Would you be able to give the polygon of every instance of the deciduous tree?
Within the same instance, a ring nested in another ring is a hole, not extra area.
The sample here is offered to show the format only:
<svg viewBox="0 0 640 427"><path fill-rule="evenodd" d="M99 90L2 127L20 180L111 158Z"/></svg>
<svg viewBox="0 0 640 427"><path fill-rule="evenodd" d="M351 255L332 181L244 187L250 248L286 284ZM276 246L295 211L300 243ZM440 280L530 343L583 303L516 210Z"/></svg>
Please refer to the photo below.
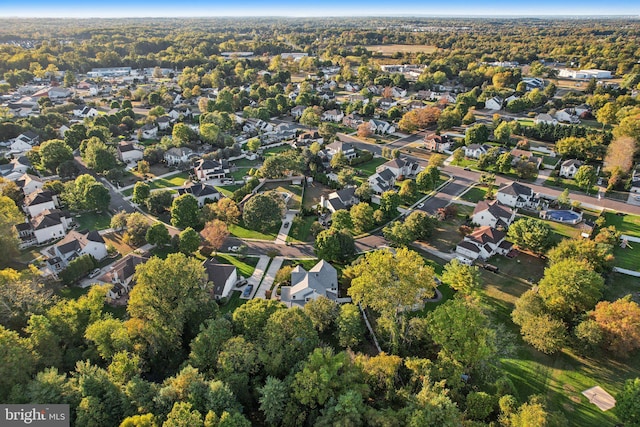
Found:
<svg viewBox="0 0 640 427"><path fill-rule="evenodd" d="M623 298L613 302L603 301L597 304L592 316L603 331L605 342L609 350L618 356L623 357L628 357L630 353L640 347L640 308L638 304L628 298Z"/></svg>
<svg viewBox="0 0 640 427"><path fill-rule="evenodd" d="M189 227L194 228L200 228L200 223L198 201L190 194L184 194L174 199L171 208L171 222L173 226L180 228L185 228Z"/></svg>
<svg viewBox="0 0 640 427"><path fill-rule="evenodd" d="M220 249L230 233L229 232L226 224L220 220L215 219L206 223L201 233L208 245L216 251Z"/></svg>
<svg viewBox="0 0 640 427"><path fill-rule="evenodd" d="M148 243L154 245L159 246L163 246L169 244L170 240L169 232L167 228L164 223L156 222L149 227L146 233L145 238Z"/></svg>
<svg viewBox="0 0 640 427"><path fill-rule="evenodd" d="M480 279L478 267L462 264L458 259L454 259L446 264L442 276L443 282L448 284L457 291L466 296L472 295L480 289Z"/></svg>
<svg viewBox="0 0 640 427"><path fill-rule="evenodd" d="M509 227L508 234L508 238L514 242L519 247L526 250L530 250L535 253L539 254L544 253L547 248L552 244L552 235L550 227L542 221L534 218L523 218L516 221Z"/></svg>
<svg viewBox="0 0 640 427"><path fill-rule="evenodd" d="M350 259L355 254L355 244L353 236L348 232L332 228L319 233L315 241L315 254L320 258L329 261L344 262Z"/></svg>
<svg viewBox="0 0 640 427"><path fill-rule="evenodd" d="M264 232L275 227L281 222L285 207L284 202L279 194L274 192L260 193L253 196L245 203L243 211L243 222L248 228Z"/></svg>
<svg viewBox="0 0 640 427"><path fill-rule="evenodd" d="M192 227L188 227L179 234L179 248L181 252L188 255L198 250L201 240L200 236Z"/></svg>

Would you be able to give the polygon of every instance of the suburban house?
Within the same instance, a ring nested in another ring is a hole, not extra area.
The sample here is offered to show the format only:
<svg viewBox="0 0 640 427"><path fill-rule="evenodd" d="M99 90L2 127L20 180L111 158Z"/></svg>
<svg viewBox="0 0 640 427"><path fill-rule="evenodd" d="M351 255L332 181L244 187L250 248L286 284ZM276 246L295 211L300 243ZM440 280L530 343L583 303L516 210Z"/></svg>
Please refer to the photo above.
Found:
<svg viewBox="0 0 640 427"><path fill-rule="evenodd" d="M336 109L332 109L324 112L321 119L324 121L329 121L333 122L338 123L343 119L344 115L340 110Z"/></svg>
<svg viewBox="0 0 640 427"><path fill-rule="evenodd" d="M592 109L589 105L585 104L580 105L573 108L575 115L581 117L585 114L591 114Z"/></svg>
<svg viewBox="0 0 640 427"><path fill-rule="evenodd" d="M569 159L562 162L560 168L559 175L568 178L574 178L577 171L583 164L583 162L579 160L575 159Z"/></svg>
<svg viewBox="0 0 640 427"><path fill-rule="evenodd" d="M295 107L294 106L291 110L291 116L297 119L301 117L306 107L300 105Z"/></svg>
<svg viewBox="0 0 640 427"><path fill-rule="evenodd" d="M159 130L167 130L169 127L171 122L171 118L168 116L161 116L156 120Z"/></svg>
<svg viewBox="0 0 640 427"><path fill-rule="evenodd" d="M366 105L370 102L369 98L364 96L360 94L352 94L354 95L349 95L348 100L351 103L362 102L362 106Z"/></svg>
<svg viewBox="0 0 640 427"><path fill-rule="evenodd" d="M226 159L219 161L211 159L200 159L195 163L194 170L195 176L199 179L204 181L214 179L221 179L226 177L226 173L229 173L229 165Z"/></svg>
<svg viewBox="0 0 640 427"><path fill-rule="evenodd" d="M67 231L70 227L72 222L70 215L66 212L56 209L46 209L34 217L30 223L31 232L36 244L42 244L51 240L60 238L65 236ZM27 229L22 230L28 235L29 233Z"/></svg>
<svg viewBox="0 0 640 427"><path fill-rule="evenodd" d="M107 294L108 297L112 299L118 299L126 293L129 293L135 284L134 279L135 277L136 267L147 262L149 258L135 253L129 253L120 260L113 264L110 270L100 277L98 279L99 281L113 284L113 286Z"/></svg>
<svg viewBox="0 0 640 427"><path fill-rule="evenodd" d="M534 119L534 123L537 124L543 124L556 125L558 124L558 120L554 118L550 115L546 113L542 113L537 115Z"/></svg>
<svg viewBox="0 0 640 427"><path fill-rule="evenodd" d="M190 148L184 147L174 147L164 152L164 159L168 166L173 166L188 163L190 157L195 153Z"/></svg>
<svg viewBox="0 0 640 427"><path fill-rule="evenodd" d="M227 297L230 293L234 286L238 281L238 276L237 269L234 265L216 263L212 260L205 260L203 264L207 278L207 280L213 284L212 297L217 300Z"/></svg>
<svg viewBox="0 0 640 427"><path fill-rule="evenodd" d="M563 110L558 110L555 115L555 119L556 118L558 122L563 122L573 124L579 124L580 120L578 116L574 114L575 111L568 109L561 109Z"/></svg>
<svg viewBox="0 0 640 427"><path fill-rule="evenodd" d="M383 170L375 173L368 178L368 182L371 188L374 193L379 195L387 191L392 190L396 181L396 177L392 171L388 169Z"/></svg>
<svg viewBox="0 0 640 427"><path fill-rule="evenodd" d="M74 109L73 111L73 115L80 118L85 118L89 117L90 118L95 117L99 114L97 110L95 108L87 106L83 106L82 108Z"/></svg>
<svg viewBox="0 0 640 427"><path fill-rule="evenodd" d="M217 189L213 186L205 183L192 183L185 187L178 189L178 194L180 195L187 194L191 194L197 199L199 207L203 207L207 202L213 202L219 200L221 196Z"/></svg>
<svg viewBox="0 0 640 427"><path fill-rule="evenodd" d="M359 203L359 198L355 194L356 187L350 186L329 194L327 198L321 195L320 206L327 209L332 213L340 209L348 209L352 206Z"/></svg>
<svg viewBox="0 0 640 427"><path fill-rule="evenodd" d="M392 98L388 97L384 97L379 100L379 106L384 109L387 110L399 104L398 103L398 102Z"/></svg>
<svg viewBox="0 0 640 427"><path fill-rule="evenodd" d="M356 113L352 113L347 115L342 119L342 124L349 127L354 128L356 128L363 123L362 117L358 114Z"/></svg>
<svg viewBox="0 0 640 427"><path fill-rule="evenodd" d="M57 99L66 98L72 95L73 92L70 89L61 87L53 87L48 90L47 94L50 99Z"/></svg>
<svg viewBox="0 0 640 427"><path fill-rule="evenodd" d="M34 217L48 209L55 209L58 205L57 196L50 191L47 190L37 189L24 198L24 211L30 215L28 216Z"/></svg>
<svg viewBox="0 0 640 427"><path fill-rule="evenodd" d="M416 175L421 169L420 165L416 162L409 161L398 158L387 161L387 162L381 165L376 168L376 172L380 173L384 170L388 170L392 172L397 179L402 176L403 177L411 177Z"/></svg>
<svg viewBox="0 0 640 427"><path fill-rule="evenodd" d="M544 86L544 80L540 78L536 77L525 77L521 80L525 83L527 92L537 88L541 90Z"/></svg>
<svg viewBox="0 0 640 427"><path fill-rule="evenodd" d="M32 131L26 131L14 139L10 146L11 151L17 153L24 153L29 151L35 146L39 144L40 140L39 135Z"/></svg>
<svg viewBox="0 0 640 427"><path fill-rule="evenodd" d="M370 128L372 132L382 134L387 133L391 133L395 132L395 127L391 125L388 122L380 120L372 119L369 122Z"/></svg>
<svg viewBox="0 0 640 427"><path fill-rule="evenodd" d="M395 86L393 87L392 88L392 96L398 98L403 98L407 96L407 92L406 90L396 86Z"/></svg>
<svg viewBox="0 0 640 427"><path fill-rule="evenodd" d="M68 263L74 259L83 255L91 255L98 261L106 258L108 254L105 242L98 231L89 231L83 234L72 229L63 239L46 250L47 262L52 270L57 273L66 267Z"/></svg>
<svg viewBox="0 0 640 427"><path fill-rule="evenodd" d="M500 97L496 96L494 97L489 99L485 101L485 108L491 110L497 111L502 109L502 107L504 100Z"/></svg>
<svg viewBox="0 0 640 427"><path fill-rule="evenodd" d="M158 126L151 124L146 124L140 128L140 134L143 139L157 139L158 127Z"/></svg>
<svg viewBox="0 0 640 427"><path fill-rule="evenodd" d="M26 196L31 194L37 190L41 189L44 185L44 181L38 177L30 174L25 173L16 180L15 181L16 185L22 190L24 195Z"/></svg>
<svg viewBox="0 0 640 427"><path fill-rule="evenodd" d="M517 182L513 182L505 186L497 191L496 196L497 200L504 205L514 208L522 208L520 207L534 208L537 206L538 202L532 189Z"/></svg>
<svg viewBox="0 0 640 427"><path fill-rule="evenodd" d="M486 145L476 144L471 144L465 147L464 146L465 155L466 157L471 158L478 159L482 154L486 154L490 147Z"/></svg>
<svg viewBox="0 0 640 427"><path fill-rule="evenodd" d="M506 98L505 98L504 102L506 106L507 105L511 102L520 99L520 97L514 94Z"/></svg>
<svg viewBox="0 0 640 427"><path fill-rule="evenodd" d="M121 161L125 163L131 163L136 162L143 159L143 149L132 142L120 142L117 148L118 156Z"/></svg>
<svg viewBox="0 0 640 427"><path fill-rule="evenodd" d="M446 136L439 135L432 133L425 136L424 141L426 149L436 152L441 152L448 151L451 147L451 143L450 139Z"/></svg>
<svg viewBox="0 0 640 427"><path fill-rule="evenodd" d="M323 259L307 272L303 267L297 266L292 270L291 277L291 286L282 286L280 300L289 307L303 307L307 302L323 296L335 301L338 297L338 277L336 269L330 264Z"/></svg>
<svg viewBox="0 0 640 427"><path fill-rule="evenodd" d="M342 152L345 157L349 160L353 159L353 158L357 157L357 153L354 147L349 143L338 141L336 141L326 146L325 152L326 152L328 158L330 159L339 152Z"/></svg>
<svg viewBox="0 0 640 427"><path fill-rule="evenodd" d="M515 211L509 207L500 203L498 200L489 201L485 200L478 202L471 217L472 223L482 226L489 226L495 228L502 228L506 229L513 221L515 217Z"/></svg>
<svg viewBox="0 0 640 427"><path fill-rule="evenodd" d="M309 132L304 132L297 137L296 144L298 146L310 145L314 142L319 142L317 143L321 144L325 141L317 131L307 131Z"/></svg>
<svg viewBox="0 0 640 427"><path fill-rule="evenodd" d="M515 165L522 160L533 163L535 164L537 169L541 167L543 161L542 157L536 156L532 152L525 150L518 149L514 149L510 152L513 157L512 164Z"/></svg>
<svg viewBox="0 0 640 427"><path fill-rule="evenodd" d="M478 259L485 260L496 254L505 255L511 251L513 244L505 240L506 236L506 232L487 226L483 226L478 228L464 238L456 247L456 253L461 257L474 261Z"/></svg>
<svg viewBox="0 0 640 427"><path fill-rule="evenodd" d="M18 156L14 158L8 163L0 165L0 176L6 179L11 181L15 181L23 176L32 166L30 162L26 156Z"/></svg>

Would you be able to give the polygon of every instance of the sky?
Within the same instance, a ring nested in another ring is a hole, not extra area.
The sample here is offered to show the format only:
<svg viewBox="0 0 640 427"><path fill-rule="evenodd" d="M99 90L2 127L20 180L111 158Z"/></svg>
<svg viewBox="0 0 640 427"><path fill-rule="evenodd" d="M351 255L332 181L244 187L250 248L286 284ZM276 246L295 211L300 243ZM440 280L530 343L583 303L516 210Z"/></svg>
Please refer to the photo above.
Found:
<svg viewBox="0 0 640 427"><path fill-rule="evenodd" d="M586 0L567 2L555 0L519 1L509 0L405 0L398 2L391 0L246 0L231 1L209 0L117 0L102 1L72 0L33 0L22 2L11 0L0 0L0 17L57 17L84 18L101 17L105 18L124 17L204 17L227 16L280 16L303 17L326 16L554 16L606 16L619 15L640 17L640 2L629 0Z"/></svg>

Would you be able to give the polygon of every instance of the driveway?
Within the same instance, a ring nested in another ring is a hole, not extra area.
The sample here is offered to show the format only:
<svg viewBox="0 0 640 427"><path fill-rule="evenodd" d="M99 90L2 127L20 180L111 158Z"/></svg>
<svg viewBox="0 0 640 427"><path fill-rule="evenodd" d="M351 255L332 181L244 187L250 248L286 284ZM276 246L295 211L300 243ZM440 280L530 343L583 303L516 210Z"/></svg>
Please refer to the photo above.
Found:
<svg viewBox="0 0 640 427"><path fill-rule="evenodd" d="M274 243L281 245L286 245L286 240L289 232L291 228L291 225L296 214L296 212L288 211L283 219L283 221L277 237Z"/></svg>
<svg viewBox="0 0 640 427"><path fill-rule="evenodd" d="M275 276L280 269L285 257L279 256L273 259L260 286L255 294L254 298L266 299L266 291L271 289L275 278Z"/></svg>
<svg viewBox="0 0 640 427"><path fill-rule="evenodd" d="M251 277L247 278L247 285L245 286L253 285L254 292L258 287L263 277L270 260L270 258L265 255L261 255L259 260ZM245 298L242 293L240 297L242 299L251 299L251 295ZM245 287L241 290L244 291Z"/></svg>

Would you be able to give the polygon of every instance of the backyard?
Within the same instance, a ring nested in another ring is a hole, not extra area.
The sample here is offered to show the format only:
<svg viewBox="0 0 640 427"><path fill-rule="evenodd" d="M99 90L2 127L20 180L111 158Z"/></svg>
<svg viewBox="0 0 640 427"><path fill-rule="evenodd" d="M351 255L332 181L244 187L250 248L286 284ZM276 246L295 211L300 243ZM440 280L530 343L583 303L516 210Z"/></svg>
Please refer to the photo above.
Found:
<svg viewBox="0 0 640 427"><path fill-rule="evenodd" d="M462 195L460 197L462 200L473 203L477 203L482 200L484 200L487 192L487 187L481 186L473 186L466 192Z"/></svg>
<svg viewBox="0 0 640 427"><path fill-rule="evenodd" d="M276 183L267 183L260 188L261 191L266 191L273 190L279 193L287 193L292 195L288 200L287 204L287 208L294 210L299 210L301 206L303 189L302 186L296 185L291 185L279 183L275 182Z"/></svg>
<svg viewBox="0 0 640 427"><path fill-rule="evenodd" d="M318 219L316 215L311 216L296 216L292 222L291 229L287 238L287 241L296 242L308 242L313 240L313 237L310 232L311 227L314 222Z"/></svg>
<svg viewBox="0 0 640 427"><path fill-rule="evenodd" d="M78 230L85 230L89 231L106 229L110 227L111 215L107 212L96 213L94 212L87 212L74 216L74 220L78 225Z"/></svg>
<svg viewBox="0 0 640 427"><path fill-rule="evenodd" d="M362 171L365 176L369 176L374 174L376 172L376 168L389 160L385 158L379 157L371 160L367 162L357 165L353 166L354 170Z"/></svg>
<svg viewBox="0 0 640 427"><path fill-rule="evenodd" d="M184 185L185 181L189 180L189 172L177 172L175 175L168 177L158 179L148 182L149 186L151 190L168 188L173 187L180 187ZM125 196L131 196L133 193L133 188L129 188L121 192Z"/></svg>

